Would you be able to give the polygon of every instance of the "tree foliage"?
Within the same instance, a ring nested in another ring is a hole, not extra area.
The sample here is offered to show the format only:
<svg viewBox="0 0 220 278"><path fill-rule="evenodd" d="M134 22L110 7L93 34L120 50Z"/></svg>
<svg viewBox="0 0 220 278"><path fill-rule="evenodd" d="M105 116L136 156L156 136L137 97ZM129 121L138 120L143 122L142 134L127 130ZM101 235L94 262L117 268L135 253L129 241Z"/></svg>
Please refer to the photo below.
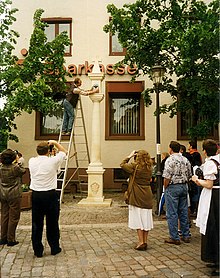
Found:
<svg viewBox="0 0 220 278"><path fill-rule="evenodd" d="M12 30L11 26L16 20L14 15L17 11L17 9L10 10L7 6L11 4L11 0L4 0L0 2L0 11L6 15L1 23L0 30L0 38L1 42L0 49L0 78L1 82L0 91L0 97L6 98L6 103L0 112L1 129L0 132L2 138L18 141L18 138L12 134L12 128L16 129L15 118L23 112L31 113L37 111L47 114L58 108L55 100L57 95L65 90L65 84L67 72L64 67L64 60L65 46L69 46L70 42L67 33L63 32L57 36L54 40L49 42L45 34L46 23L41 20L43 9L38 9L34 15L34 29L30 39L30 43L27 57L23 61L22 66L17 63L18 58L13 53L14 47L18 33Z"/></svg>
<svg viewBox="0 0 220 278"><path fill-rule="evenodd" d="M122 8L118 8L113 4L108 5L107 9L111 16L111 21L103 27L105 32L117 33L119 41L123 47L127 48L127 52L124 58L118 64L127 64L131 65L136 64L139 70L135 77L142 74L150 76L152 66L159 64L163 65L167 72L160 90L168 93L172 96L173 102L164 105L160 107L160 113L170 113L171 118L179 111L192 113L192 127L188 129L188 133L191 138L205 138L214 124L218 123L219 117L219 61L218 57L219 53L219 2L214 0L207 6L203 1L191 0L139 0L132 4L125 4ZM148 88L143 94L146 105L152 104L151 94L154 88Z"/></svg>

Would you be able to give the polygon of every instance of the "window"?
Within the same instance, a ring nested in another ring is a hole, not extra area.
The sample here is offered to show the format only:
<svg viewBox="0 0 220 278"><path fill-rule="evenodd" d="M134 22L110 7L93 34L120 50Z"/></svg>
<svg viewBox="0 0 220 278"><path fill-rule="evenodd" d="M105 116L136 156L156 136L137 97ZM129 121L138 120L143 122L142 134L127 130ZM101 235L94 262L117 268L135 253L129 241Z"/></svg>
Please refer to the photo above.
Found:
<svg viewBox="0 0 220 278"><path fill-rule="evenodd" d="M45 33L47 37L48 41L52 41L57 35L64 31L66 31L69 37L71 43L72 39L72 19L70 18L43 18L42 20L46 22L49 26L45 28ZM71 44L70 46L66 46L65 52L65 56L71 56Z"/></svg>
<svg viewBox="0 0 220 278"><path fill-rule="evenodd" d="M192 127L193 123L192 112L190 111L186 111L188 112L179 112L177 115L177 139L180 140L188 140L190 139L187 133L187 129L191 127ZM211 132L209 136L214 139L218 139L218 127L216 126L217 127L213 127Z"/></svg>
<svg viewBox="0 0 220 278"><path fill-rule="evenodd" d="M109 55L112 56L125 56L126 52L126 48L123 48L119 42L118 39L118 37L117 32L115 35L111 35L110 33L110 40L109 38L110 44L110 51Z"/></svg>
<svg viewBox="0 0 220 278"><path fill-rule="evenodd" d="M57 140L59 135L63 120L63 100L65 99L66 93L69 89L72 83L73 82L66 82L66 90L62 92L59 92L55 93L53 97L55 101L59 104L59 108L55 111L53 111L49 114L48 115L44 115L40 112L36 112L35 127L35 139L38 140L45 140L52 139Z"/></svg>
<svg viewBox="0 0 220 278"><path fill-rule="evenodd" d="M137 82L133 83L127 82L107 82L106 85L106 134L105 138L108 140L135 140L140 139L144 140L144 104L141 95L144 86L143 82Z"/></svg>
<svg viewBox="0 0 220 278"><path fill-rule="evenodd" d="M114 168L113 171L113 178L114 182L122 182L127 181L128 177L129 179L129 174L122 169L120 168Z"/></svg>
<svg viewBox="0 0 220 278"><path fill-rule="evenodd" d="M35 139L43 139L41 140L48 139L57 139L58 134L59 136L61 126L62 124L63 117L62 100L59 101L60 105L60 108L51 115L43 115L42 113L38 112L36 112L36 134Z"/></svg>
<svg viewBox="0 0 220 278"><path fill-rule="evenodd" d="M125 56L126 52L126 48L123 48L120 43L118 39L118 33L116 32L113 36L110 32L109 35L109 55L112 56ZM111 21L111 18L108 20Z"/></svg>

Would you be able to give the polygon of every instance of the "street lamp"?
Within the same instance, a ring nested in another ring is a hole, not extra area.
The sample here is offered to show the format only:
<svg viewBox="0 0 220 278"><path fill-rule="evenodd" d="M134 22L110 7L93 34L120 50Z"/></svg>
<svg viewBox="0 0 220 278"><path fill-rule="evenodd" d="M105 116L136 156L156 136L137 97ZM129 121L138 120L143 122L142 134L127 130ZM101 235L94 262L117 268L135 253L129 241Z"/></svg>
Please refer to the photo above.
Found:
<svg viewBox="0 0 220 278"><path fill-rule="evenodd" d="M162 78L163 78L165 72L165 68L162 66L160 65L156 65L152 67L152 73L151 73L155 90L156 94L156 140L157 160L157 171L156 175L157 177L156 181L157 189L157 207L159 210L159 204L162 193L163 186L162 181L161 162L161 158L160 139L160 122L159 103L159 87L162 82Z"/></svg>

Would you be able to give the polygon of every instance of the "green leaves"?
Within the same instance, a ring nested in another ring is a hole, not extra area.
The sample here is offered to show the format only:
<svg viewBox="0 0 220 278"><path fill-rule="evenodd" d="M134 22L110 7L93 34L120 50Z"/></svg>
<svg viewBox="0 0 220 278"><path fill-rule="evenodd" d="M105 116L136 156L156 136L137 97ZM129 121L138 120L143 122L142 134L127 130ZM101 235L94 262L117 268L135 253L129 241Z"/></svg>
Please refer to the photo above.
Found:
<svg viewBox="0 0 220 278"><path fill-rule="evenodd" d="M112 19L110 23L104 26L104 32L118 32L118 37L121 44L127 48L127 53L121 63L126 64L132 63L137 65L139 71L136 76L140 75L140 70L150 78L150 71L152 66L158 63L164 66L167 70L167 76L172 77L169 79L165 79L163 85L163 90L171 94L174 102L170 104L165 105L160 109L161 113L170 113L171 118L179 111L186 112L192 111L196 116L192 128L188 130L188 135L197 137L201 134L204 136L205 132L208 132L208 126L211 127L218 121L219 105L218 83L219 77L219 63L218 59L219 51L219 8L218 1L214 0L207 6L203 1L173 0L166 1L162 0L153 1L147 0L139 0L132 4L127 4L118 10L114 4L108 5L107 9L110 14ZM147 107L151 102L150 94L152 91L152 87L143 92ZM202 127L205 130L200 134ZM195 128L197 124L200 128ZM201 118L202 113L205 117ZM206 123L208 118L209 124Z"/></svg>
<svg viewBox="0 0 220 278"><path fill-rule="evenodd" d="M53 41L48 42L44 31L47 25L41 18L43 11L42 9L37 10L34 15L34 29L30 39L30 44L27 56L21 66L16 65L17 58L12 54L18 33L10 29L10 27L16 19L13 15L17 10L11 10L6 7L10 0L2 0L0 3L0 11L4 11L6 15L2 25L0 25L0 35L3 40L0 46L0 63L1 67L0 78L1 82L0 97L5 96L7 101L4 107L0 112L0 122L2 122L0 133L0 137L5 139L18 140L16 136L11 134L12 128L17 128L14 123L15 117L19 115L24 111L28 113L35 111L39 111L45 114L49 114L58 107L56 100L56 95L65 91L66 85L65 85L67 73L64 68L64 60L65 46L69 46L70 42L66 32L60 33Z"/></svg>

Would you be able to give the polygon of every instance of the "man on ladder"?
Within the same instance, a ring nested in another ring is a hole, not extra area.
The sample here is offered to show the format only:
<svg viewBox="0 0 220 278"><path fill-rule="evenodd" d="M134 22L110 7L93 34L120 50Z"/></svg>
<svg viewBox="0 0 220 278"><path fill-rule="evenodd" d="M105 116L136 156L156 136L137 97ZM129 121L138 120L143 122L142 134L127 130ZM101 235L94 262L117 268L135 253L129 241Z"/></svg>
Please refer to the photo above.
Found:
<svg viewBox="0 0 220 278"><path fill-rule="evenodd" d="M71 133L72 128L74 120L74 111L77 105L80 93L82 95L83 95L87 96L94 93L97 93L99 89L97 88L99 87L94 87L90 90L84 90L80 89L80 87L82 84L82 82L80 78L75 78L69 89L68 93L66 95L66 100L65 98L63 103L64 109L64 115L62 127L62 135L70 135Z"/></svg>
<svg viewBox="0 0 220 278"><path fill-rule="evenodd" d="M61 189L59 183L57 190L60 191L60 201L62 202L65 187L68 185L72 178L76 174L79 187L81 192L81 183L86 181L85 175L81 174L81 168L84 168L86 162L86 168L90 162L88 146L86 131L81 99L80 100L80 95L84 95L87 96L91 94L98 93L99 91L98 85L94 85L91 90L83 90L79 88L82 84L82 82L79 78L75 78L74 82L72 83L64 101L64 116L62 126L59 137L58 142L60 143L67 144L67 157L64 163L61 167L60 173L58 177L58 182L61 183ZM76 169L71 176L67 180L67 176L69 160L74 157L75 159L75 165ZM68 141L63 141L63 136L69 136ZM70 152L73 146L73 153Z"/></svg>

